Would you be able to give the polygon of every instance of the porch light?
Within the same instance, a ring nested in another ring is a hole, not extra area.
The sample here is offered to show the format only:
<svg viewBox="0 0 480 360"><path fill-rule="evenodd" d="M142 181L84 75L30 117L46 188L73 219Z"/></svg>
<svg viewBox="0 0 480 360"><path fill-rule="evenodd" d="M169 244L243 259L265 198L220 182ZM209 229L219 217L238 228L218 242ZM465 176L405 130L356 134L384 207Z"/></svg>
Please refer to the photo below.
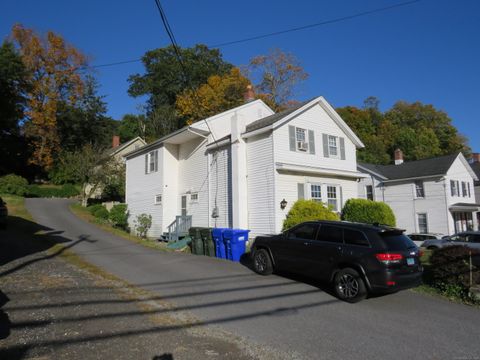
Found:
<svg viewBox="0 0 480 360"><path fill-rule="evenodd" d="M283 211L285 209L288 203L284 198L280 203L280 207Z"/></svg>

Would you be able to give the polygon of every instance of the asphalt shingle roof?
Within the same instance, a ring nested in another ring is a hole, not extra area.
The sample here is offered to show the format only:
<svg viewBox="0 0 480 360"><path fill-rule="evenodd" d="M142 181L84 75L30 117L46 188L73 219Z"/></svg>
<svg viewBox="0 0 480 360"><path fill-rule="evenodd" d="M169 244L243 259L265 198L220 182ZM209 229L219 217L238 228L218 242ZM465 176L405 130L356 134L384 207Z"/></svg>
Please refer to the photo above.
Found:
<svg viewBox="0 0 480 360"><path fill-rule="evenodd" d="M470 165L472 169L475 173L479 179L480 179L480 162L476 162L471 164ZM475 185L480 185L480 180L478 181L475 182Z"/></svg>
<svg viewBox="0 0 480 360"><path fill-rule="evenodd" d="M313 99L312 99L308 101L307 101L288 109L283 111L260 119L246 126L246 132L250 132L271 125L289 115L302 107Z"/></svg>
<svg viewBox="0 0 480 360"><path fill-rule="evenodd" d="M411 178L446 174L453 162L457 158L458 154L457 152L456 154L414 161L405 162L399 165L379 165L364 163L359 163L359 165L388 179L389 180L397 180Z"/></svg>

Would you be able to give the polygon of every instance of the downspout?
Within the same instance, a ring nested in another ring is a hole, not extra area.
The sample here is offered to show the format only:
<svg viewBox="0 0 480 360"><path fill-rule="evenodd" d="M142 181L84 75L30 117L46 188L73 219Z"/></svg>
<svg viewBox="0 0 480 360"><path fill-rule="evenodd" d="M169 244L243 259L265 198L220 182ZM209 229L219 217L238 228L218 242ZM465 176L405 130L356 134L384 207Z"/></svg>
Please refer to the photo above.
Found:
<svg viewBox="0 0 480 360"><path fill-rule="evenodd" d="M447 227L447 234L445 235L450 235L449 219L448 202L447 200L448 196L447 184L447 180L444 176L443 188L444 186L445 202L446 219ZM455 221L454 218L453 221Z"/></svg>

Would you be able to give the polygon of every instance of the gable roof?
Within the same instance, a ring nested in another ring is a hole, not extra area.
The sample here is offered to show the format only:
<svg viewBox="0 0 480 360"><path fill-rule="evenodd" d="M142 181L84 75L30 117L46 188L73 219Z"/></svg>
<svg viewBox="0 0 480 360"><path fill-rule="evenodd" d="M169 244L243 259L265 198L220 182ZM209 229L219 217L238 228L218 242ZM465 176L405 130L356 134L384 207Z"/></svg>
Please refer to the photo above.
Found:
<svg viewBox="0 0 480 360"><path fill-rule="evenodd" d="M350 140L354 143L357 148L363 148L364 144L325 99L323 96L319 96L282 112L265 117L254 122L248 125L244 134L247 134L254 131L263 132L262 129L266 131L279 127L317 104L321 107L340 128Z"/></svg>
<svg viewBox="0 0 480 360"><path fill-rule="evenodd" d="M478 178L480 179L480 162L473 162L475 163L471 163L470 165L472 169ZM480 181L477 180L475 183L475 185L479 185L480 183Z"/></svg>
<svg viewBox="0 0 480 360"><path fill-rule="evenodd" d="M358 168L380 177L384 180L390 181L397 180L435 176L445 176L455 160L460 156L464 158L459 152L454 154L432 158L406 162L399 165L380 165L358 162Z"/></svg>
<svg viewBox="0 0 480 360"><path fill-rule="evenodd" d="M303 102L293 107L266 117L260 119L246 126L246 132L250 132L267 126L272 125L276 122L284 118L302 107L310 101L306 101L308 102Z"/></svg>
<svg viewBox="0 0 480 360"><path fill-rule="evenodd" d="M135 138L130 140L114 148L111 148L106 151L106 154L111 156L119 152L135 142L139 140L141 141L143 147L146 143L141 137L137 137Z"/></svg>

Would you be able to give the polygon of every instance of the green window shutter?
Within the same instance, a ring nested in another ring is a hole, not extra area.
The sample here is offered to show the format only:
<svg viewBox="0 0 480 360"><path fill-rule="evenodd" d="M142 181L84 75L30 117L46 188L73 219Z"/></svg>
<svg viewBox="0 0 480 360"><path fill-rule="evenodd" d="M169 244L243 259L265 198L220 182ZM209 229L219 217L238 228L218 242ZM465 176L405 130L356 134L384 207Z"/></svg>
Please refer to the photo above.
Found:
<svg viewBox="0 0 480 360"><path fill-rule="evenodd" d="M326 134L322 134L323 149L323 153L324 157L329 157L328 146L328 135Z"/></svg>
<svg viewBox="0 0 480 360"><path fill-rule="evenodd" d="M309 140L308 145L310 154L315 154L315 142L314 131L312 130L308 130L308 136Z"/></svg>
<svg viewBox="0 0 480 360"><path fill-rule="evenodd" d="M304 184L302 183L298 183L297 185L298 199L303 199L305 198L304 189Z"/></svg>
<svg viewBox="0 0 480 360"><path fill-rule="evenodd" d="M290 150L292 151L296 151L296 140L295 127L290 125L289 126L289 138Z"/></svg>
<svg viewBox="0 0 480 360"><path fill-rule="evenodd" d="M158 171L158 150L155 150L154 155L154 170L155 172Z"/></svg>
<svg viewBox="0 0 480 360"><path fill-rule="evenodd" d="M148 159L148 154L149 153L145 154L145 174L148 174L148 164L149 166Z"/></svg>

